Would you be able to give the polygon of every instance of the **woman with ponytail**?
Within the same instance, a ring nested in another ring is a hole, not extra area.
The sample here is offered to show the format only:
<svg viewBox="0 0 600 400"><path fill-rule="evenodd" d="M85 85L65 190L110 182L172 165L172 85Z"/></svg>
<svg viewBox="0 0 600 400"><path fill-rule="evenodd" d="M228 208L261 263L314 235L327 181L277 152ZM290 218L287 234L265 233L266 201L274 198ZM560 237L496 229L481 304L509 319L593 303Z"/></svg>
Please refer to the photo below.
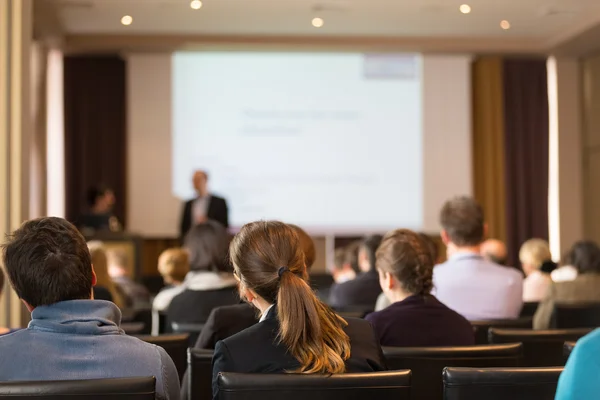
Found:
<svg viewBox="0 0 600 400"><path fill-rule="evenodd" d="M293 228L283 223L273 221L246 224L234 238L230 246L230 255L242 298L253 305L261 315L259 323L216 344L213 361L213 395L217 397L217 377L220 372L269 373L323 373L365 372L385 370L385 365L379 344L369 323L363 320L341 318L318 299L306 281L307 277L305 256L297 234Z"/></svg>
<svg viewBox="0 0 600 400"><path fill-rule="evenodd" d="M474 337L472 325L463 317L440 302L430 293L433 287L432 278L435 260L429 245L419 234L405 229L398 229L385 235L376 253L376 265L382 290L392 304L383 310L367 315L366 319L371 322L378 335L382 346L412 347L425 346L457 346L474 344Z"/></svg>

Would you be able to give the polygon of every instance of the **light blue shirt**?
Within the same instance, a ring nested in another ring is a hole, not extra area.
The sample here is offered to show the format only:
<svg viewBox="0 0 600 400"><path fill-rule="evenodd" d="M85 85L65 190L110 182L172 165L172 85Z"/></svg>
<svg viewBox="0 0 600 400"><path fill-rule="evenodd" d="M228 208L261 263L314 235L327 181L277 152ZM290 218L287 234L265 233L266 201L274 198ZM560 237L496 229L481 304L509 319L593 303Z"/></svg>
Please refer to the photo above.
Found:
<svg viewBox="0 0 600 400"><path fill-rule="evenodd" d="M475 253L459 253L450 257L446 262L436 266L433 272L434 295L443 303L469 320L511 319L519 317L522 306L523 276L520 272L513 268L499 265L487 260Z"/></svg>
<svg viewBox="0 0 600 400"><path fill-rule="evenodd" d="M600 391L600 328L596 330L579 340L570 356L563 372L560 377L555 399L558 400L586 400L598 398Z"/></svg>

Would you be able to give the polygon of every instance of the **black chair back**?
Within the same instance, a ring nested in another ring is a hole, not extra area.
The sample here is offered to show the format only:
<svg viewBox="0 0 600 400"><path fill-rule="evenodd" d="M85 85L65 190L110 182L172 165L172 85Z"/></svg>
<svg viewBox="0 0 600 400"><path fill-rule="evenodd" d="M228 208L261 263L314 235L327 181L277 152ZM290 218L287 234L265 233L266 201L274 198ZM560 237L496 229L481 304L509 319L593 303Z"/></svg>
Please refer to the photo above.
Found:
<svg viewBox="0 0 600 400"><path fill-rule="evenodd" d="M544 368L487 368L483 369L467 368L448 368L443 371L444 394L444 400L529 400L554 400L558 380L563 368L559 367L546 367Z"/></svg>
<svg viewBox="0 0 600 400"><path fill-rule="evenodd" d="M172 359L177 369L180 380L182 379L187 367L187 351L189 339L188 334L165 334L167 335L151 336L137 336L142 340L148 343L154 344L163 348Z"/></svg>
<svg viewBox="0 0 600 400"><path fill-rule="evenodd" d="M568 341L564 343L563 348L563 352L564 362L566 363L576 344L576 341Z"/></svg>
<svg viewBox="0 0 600 400"><path fill-rule="evenodd" d="M474 329L475 337L475 344L482 345L488 344L488 332L491 327L498 328L513 328L532 329L532 317L523 317L523 318L500 320L490 320L470 321Z"/></svg>
<svg viewBox="0 0 600 400"><path fill-rule="evenodd" d="M195 344L205 324L189 323L181 323L173 322L171 325L172 332L182 334L189 334L189 347L193 347Z"/></svg>
<svg viewBox="0 0 600 400"><path fill-rule="evenodd" d="M212 362L213 350L189 348L187 352L188 360L188 373L190 377L187 381L187 391L189 394L189 400L199 400L212 399Z"/></svg>
<svg viewBox="0 0 600 400"><path fill-rule="evenodd" d="M22 398L29 400L107 400L111 399L128 400L155 400L155 385L156 379L152 377L140 377L138 378L98 379L88 380L48 381L22 381L0 382L0 400L11 400Z"/></svg>
<svg viewBox="0 0 600 400"><path fill-rule="evenodd" d="M337 374L333 375L311 374L255 374L221 373L218 378L219 395L217 400L283 400L338 400L357 399L398 400L410 400L411 371L392 371L390 372Z"/></svg>
<svg viewBox="0 0 600 400"><path fill-rule="evenodd" d="M539 302L525 302L523 305L520 315L521 318L529 317L533 317L535 314L539 305Z"/></svg>
<svg viewBox="0 0 600 400"><path fill-rule="evenodd" d="M489 341L496 344L505 343L523 343L523 357L520 366L525 367L539 367L564 366L563 346L565 341L577 340L591 331L591 329L549 330L500 329L491 328L489 332Z"/></svg>
<svg viewBox="0 0 600 400"><path fill-rule="evenodd" d="M595 328L600 327L600 303L583 303L578 304L555 304L553 316L553 321L555 328L560 329L587 328Z"/></svg>
<svg viewBox="0 0 600 400"><path fill-rule="evenodd" d="M522 353L522 344L512 344L477 346L453 347L392 348L384 346L383 351L389 370L412 370L412 398L420 400L439 400L442 396L443 388L440 376L445 367L479 367L502 366L511 367L518 366Z"/></svg>

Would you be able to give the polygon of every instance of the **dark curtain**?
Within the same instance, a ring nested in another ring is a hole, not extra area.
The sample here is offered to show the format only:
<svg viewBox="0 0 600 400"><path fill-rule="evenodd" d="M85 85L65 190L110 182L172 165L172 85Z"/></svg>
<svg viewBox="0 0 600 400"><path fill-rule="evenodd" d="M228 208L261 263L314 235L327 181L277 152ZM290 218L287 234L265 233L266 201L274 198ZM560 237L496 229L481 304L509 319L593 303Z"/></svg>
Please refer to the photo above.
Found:
<svg viewBox="0 0 600 400"><path fill-rule="evenodd" d="M85 200L85 193L92 185L103 184L114 190L116 201L114 212L122 224L126 224L126 127L126 62L116 55L109 56L65 56L64 65L65 141L65 159L66 213L67 219L73 221L89 209Z"/></svg>
<svg viewBox="0 0 600 400"><path fill-rule="evenodd" d="M515 266L519 265L518 252L521 245L526 240L534 237L548 239L548 197L549 153L549 124L546 59L506 59L504 63L504 103L506 208L507 245L509 252L508 262Z"/></svg>

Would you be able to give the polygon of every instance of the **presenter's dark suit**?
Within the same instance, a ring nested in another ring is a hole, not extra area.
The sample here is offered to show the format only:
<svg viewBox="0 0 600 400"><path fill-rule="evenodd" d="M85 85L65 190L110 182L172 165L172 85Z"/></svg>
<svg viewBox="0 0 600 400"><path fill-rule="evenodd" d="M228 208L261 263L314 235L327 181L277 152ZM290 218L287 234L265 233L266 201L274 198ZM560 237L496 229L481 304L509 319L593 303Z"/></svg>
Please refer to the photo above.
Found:
<svg viewBox="0 0 600 400"><path fill-rule="evenodd" d="M211 220L217 221L227 228L229 227L228 214L228 207L225 199L214 195L210 195L207 208L206 217ZM196 199L192 199L185 202L182 216L180 224L180 238L184 238L185 236L192 226L193 222L193 204Z"/></svg>
<svg viewBox="0 0 600 400"><path fill-rule="evenodd" d="M218 391L217 384L217 379L219 372L263 373L283 373L287 371L293 371L299 368L299 363L288 351L285 345L278 340L279 323L275 306L269 310L266 319L239 333L221 341L216 344L213 360L213 398L217 398ZM385 362L379 342L369 322L359 319L347 318L348 326L344 329L350 339L351 345L351 356L346 362L346 372L370 372L386 370Z"/></svg>
<svg viewBox="0 0 600 400"><path fill-rule="evenodd" d="M382 291L379 281L379 276L375 269L357 276L352 280L338 284L334 284L330 289L329 300L329 304L336 309L341 310L352 308L364 308L366 312L374 310L377 299Z"/></svg>

